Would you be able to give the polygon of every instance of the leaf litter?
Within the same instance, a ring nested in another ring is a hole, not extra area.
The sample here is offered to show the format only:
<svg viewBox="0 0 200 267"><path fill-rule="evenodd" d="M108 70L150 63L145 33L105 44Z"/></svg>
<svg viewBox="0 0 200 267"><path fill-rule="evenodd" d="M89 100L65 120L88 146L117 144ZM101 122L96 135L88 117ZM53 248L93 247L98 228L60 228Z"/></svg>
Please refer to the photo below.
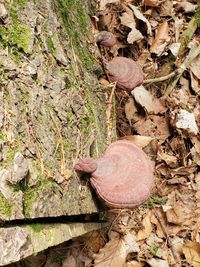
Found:
<svg viewBox="0 0 200 267"><path fill-rule="evenodd" d="M155 168L155 184L151 197L144 204L133 211L127 210L111 210L104 213L103 218L110 222L109 228L89 233L67 244L65 252L66 257L59 266L74 266L135 267L150 266L154 267L181 266L200 266L200 145L200 48L200 40L199 36L200 14L199 1L191 0L178 1L162 0L97 0L97 9L95 34L103 30L112 32L117 38L117 45L110 49L99 47L101 61L108 61L117 56L123 56L137 60L143 70L145 79L142 86L134 90L130 94L116 87L114 92L106 74L100 75L99 80L108 100L111 94L115 93L116 105L109 103L109 115L116 110L117 120L117 132L119 138L130 140L143 149L150 158ZM106 121L110 125L108 120L112 119L111 114ZM107 134L111 139L111 133ZM113 130L107 127L108 131Z"/></svg>

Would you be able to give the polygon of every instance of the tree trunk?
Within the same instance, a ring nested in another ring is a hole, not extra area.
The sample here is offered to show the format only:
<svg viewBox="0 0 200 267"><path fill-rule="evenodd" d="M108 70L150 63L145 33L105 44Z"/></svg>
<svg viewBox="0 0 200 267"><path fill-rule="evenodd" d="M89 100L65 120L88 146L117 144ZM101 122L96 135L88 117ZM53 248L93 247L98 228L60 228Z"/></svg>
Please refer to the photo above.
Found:
<svg viewBox="0 0 200 267"><path fill-rule="evenodd" d="M107 134L105 120L106 103L104 93L97 83L96 73L102 71L94 56L96 48L92 43L91 28L88 14L93 11L92 1L82 0L81 5L79 0L5 0L4 4L0 4L0 54L1 74L0 109L0 162L1 166L0 175L0 217L2 221L9 221L18 219L85 214L97 212L97 206L90 189L73 171L73 164L78 158L89 155L100 156L105 147ZM31 255L31 251L22 256ZM0 256L0 266L3 261Z"/></svg>

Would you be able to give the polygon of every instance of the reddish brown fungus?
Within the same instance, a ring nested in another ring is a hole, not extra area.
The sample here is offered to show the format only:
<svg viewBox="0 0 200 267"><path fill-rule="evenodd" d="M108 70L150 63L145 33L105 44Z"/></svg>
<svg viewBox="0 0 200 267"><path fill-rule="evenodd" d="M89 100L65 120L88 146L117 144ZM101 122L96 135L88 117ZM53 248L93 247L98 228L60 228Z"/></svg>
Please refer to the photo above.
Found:
<svg viewBox="0 0 200 267"><path fill-rule="evenodd" d="M110 32L106 31L101 31L103 32L100 32L97 38L97 43L100 43L102 46L107 47L111 47L116 44L116 42L117 40L115 35Z"/></svg>
<svg viewBox="0 0 200 267"><path fill-rule="evenodd" d="M119 140L110 145L105 152L104 157L95 160L97 168L93 172L89 171L94 167L94 160L91 161L92 165L89 169L85 167L84 160L87 166L88 164L88 158L80 161L75 165L75 169L82 172L87 172L91 173L90 183L96 191L99 197L107 206L117 208L133 208L144 202L150 195L153 184L153 169L145 153L138 147L131 142L126 140Z"/></svg>
<svg viewBox="0 0 200 267"><path fill-rule="evenodd" d="M106 69L108 73L110 80L117 83L117 86L125 90L130 91L131 91L136 87L142 84L143 80L143 72L139 64L131 59L130 58L120 57L116 57L109 61L106 65Z"/></svg>

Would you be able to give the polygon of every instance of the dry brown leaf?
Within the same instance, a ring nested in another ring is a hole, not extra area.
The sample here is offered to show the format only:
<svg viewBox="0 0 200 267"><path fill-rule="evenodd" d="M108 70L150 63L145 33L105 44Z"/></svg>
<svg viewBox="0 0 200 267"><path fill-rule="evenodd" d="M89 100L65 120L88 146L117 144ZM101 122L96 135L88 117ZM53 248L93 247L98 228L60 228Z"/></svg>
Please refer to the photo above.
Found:
<svg viewBox="0 0 200 267"><path fill-rule="evenodd" d="M166 110L166 106L165 108L161 103L159 99L153 97L149 91L144 88L145 87L141 85L141 86L135 88L131 93L133 96L136 102L144 108L147 113L150 113L157 114Z"/></svg>
<svg viewBox="0 0 200 267"><path fill-rule="evenodd" d="M193 190L186 190L181 194L178 190L174 190L173 192L168 195L168 200L165 206L167 206L166 214L167 220L170 223L176 224L182 226L182 229L184 229L184 226L192 228L197 220L197 219L199 215L199 211L197 210L196 199L195 195Z"/></svg>
<svg viewBox="0 0 200 267"><path fill-rule="evenodd" d="M132 97L130 97L127 101L125 105L125 112L127 120L128 120L130 125L132 125L132 122L130 122L134 119L135 115L136 111L137 113L137 109L134 101Z"/></svg>
<svg viewBox="0 0 200 267"><path fill-rule="evenodd" d="M169 267L168 262L165 260L155 258L151 258L153 259L147 260L147 263L152 267Z"/></svg>
<svg viewBox="0 0 200 267"><path fill-rule="evenodd" d="M172 245L173 252L175 256L177 261L178 261L179 265L180 266L181 266L180 261L181 263L182 247L182 246L184 242L183 238L177 237L179 236L173 236L175 237L171 238L171 247Z"/></svg>
<svg viewBox="0 0 200 267"><path fill-rule="evenodd" d="M110 86L110 82L102 77L99 79L99 83L104 87L109 87Z"/></svg>
<svg viewBox="0 0 200 267"><path fill-rule="evenodd" d="M139 10L136 6L129 4L129 6L133 11L136 18L143 21L147 26L147 32L150 36L152 35L152 31L151 26L149 22Z"/></svg>
<svg viewBox="0 0 200 267"><path fill-rule="evenodd" d="M137 241L142 240L143 240L149 237L153 229L152 227L151 220L152 213L150 210L145 217L142 222L144 228L137 233Z"/></svg>
<svg viewBox="0 0 200 267"><path fill-rule="evenodd" d="M99 10L104 10L105 9L107 4L116 3L117 3L121 0L100 0L99 3Z"/></svg>
<svg viewBox="0 0 200 267"><path fill-rule="evenodd" d="M76 260L73 255L71 255L67 257L62 263L62 267L70 267L68 266L73 267L77 267Z"/></svg>
<svg viewBox="0 0 200 267"><path fill-rule="evenodd" d="M155 38L150 48L150 52L153 53L157 54L159 57L162 54L170 39L169 34L169 29L168 22L166 21L164 21L160 26L158 29L157 34L156 32Z"/></svg>
<svg viewBox="0 0 200 267"><path fill-rule="evenodd" d="M191 137L191 139L193 146L190 151L191 151L191 155L193 156L193 161L197 163L199 166L200 160L200 140L196 137Z"/></svg>
<svg viewBox="0 0 200 267"><path fill-rule="evenodd" d="M190 2L183 0L185 1L178 2L176 5L176 6L181 8L187 13L193 12L197 9L198 5L190 3Z"/></svg>
<svg viewBox="0 0 200 267"><path fill-rule="evenodd" d="M144 0L144 4L151 7L156 7L160 5L163 1L157 0Z"/></svg>
<svg viewBox="0 0 200 267"><path fill-rule="evenodd" d="M135 41L139 41L139 40L143 39L143 36L140 31L136 29L136 23L132 12L128 9L127 10L127 11L123 13L121 17L120 18L122 25L123 25L130 28L131 30L129 34L128 35L127 40L129 44L133 44Z"/></svg>
<svg viewBox="0 0 200 267"><path fill-rule="evenodd" d="M199 93L200 91L200 85L198 79L199 78L195 78L197 77L190 71L191 81L191 85L192 89L195 93Z"/></svg>
<svg viewBox="0 0 200 267"><path fill-rule="evenodd" d="M168 119L163 116L151 115L145 120L141 120L137 122L134 124L134 128L136 129L138 134L151 137L156 138L163 141L169 136L170 136L170 133Z"/></svg>
<svg viewBox="0 0 200 267"><path fill-rule="evenodd" d="M175 12L173 6L173 1L171 0L166 0L161 6L161 8L159 14L161 16L165 16L163 17L168 16L169 16L173 18L175 17Z"/></svg>
<svg viewBox="0 0 200 267"><path fill-rule="evenodd" d="M200 55L194 59L190 65L190 69L195 76L199 79L200 79Z"/></svg>
<svg viewBox="0 0 200 267"><path fill-rule="evenodd" d="M134 236L130 231L126 235L121 238L116 238L112 239L105 245L95 257L94 267L123 267L125 263L127 255L132 252L137 252L139 251L139 247Z"/></svg>
<svg viewBox="0 0 200 267"><path fill-rule="evenodd" d="M139 147L142 148L146 147L154 138L148 136L132 135L127 135L129 136L124 136L119 139L126 140L128 140L132 142Z"/></svg>
<svg viewBox="0 0 200 267"><path fill-rule="evenodd" d="M200 243L191 241L187 241L183 246L182 249L186 259L187 263L188 263L194 267L199 267L200 265Z"/></svg>
<svg viewBox="0 0 200 267"><path fill-rule="evenodd" d="M142 263L135 261L130 261L132 262L127 262L124 267L144 267L144 263Z"/></svg>
<svg viewBox="0 0 200 267"><path fill-rule="evenodd" d="M168 154L163 152L159 152L157 158L158 161L164 161L168 166L173 167L171 168L177 167L178 160L177 157L173 156L174 155L170 155Z"/></svg>

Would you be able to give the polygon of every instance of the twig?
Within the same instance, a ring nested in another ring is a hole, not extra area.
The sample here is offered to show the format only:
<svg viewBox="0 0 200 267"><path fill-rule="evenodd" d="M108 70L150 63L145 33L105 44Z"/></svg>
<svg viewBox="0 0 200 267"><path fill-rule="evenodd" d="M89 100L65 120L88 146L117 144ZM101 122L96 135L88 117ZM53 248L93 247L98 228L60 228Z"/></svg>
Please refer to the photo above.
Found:
<svg viewBox="0 0 200 267"><path fill-rule="evenodd" d="M108 100L106 102L107 106L106 110L106 114L107 130L107 140L108 144L110 144L112 140L111 141L112 131L112 122L110 121L111 119L112 103L113 96L115 91L116 85L116 81L113 85L112 83L112 90Z"/></svg>
<svg viewBox="0 0 200 267"><path fill-rule="evenodd" d="M61 162L60 169L61 175L65 176L65 153L63 143L63 141L60 129L59 128L54 117L52 113L50 111L50 117L51 117L56 129L58 135L61 151Z"/></svg>
<svg viewBox="0 0 200 267"><path fill-rule="evenodd" d="M153 212L155 216L160 224L162 230L166 237L167 241L168 244L172 253L174 260L177 261L177 258L175 253L173 249L172 243L167 231L167 229L160 218L160 217L156 210L153 211L155 212Z"/></svg>
<svg viewBox="0 0 200 267"><path fill-rule="evenodd" d="M199 8L195 14L194 14L192 18L189 22L187 26L187 28L182 34L180 38L179 43L181 44L178 53L178 57L181 57L183 54L188 44L195 32L198 26L198 23L197 18L199 15Z"/></svg>
<svg viewBox="0 0 200 267"><path fill-rule="evenodd" d="M194 59L200 54L200 46L194 46L190 51L188 55L184 61L180 66L177 71L175 76L172 79L168 86L164 95L167 96L171 95L176 85L183 73L189 66Z"/></svg>
<svg viewBox="0 0 200 267"><path fill-rule="evenodd" d="M147 84L152 83L161 82L171 78L175 76L177 72L177 71L178 70L174 71L169 74L165 76L155 78L149 79L144 80L143 84Z"/></svg>

